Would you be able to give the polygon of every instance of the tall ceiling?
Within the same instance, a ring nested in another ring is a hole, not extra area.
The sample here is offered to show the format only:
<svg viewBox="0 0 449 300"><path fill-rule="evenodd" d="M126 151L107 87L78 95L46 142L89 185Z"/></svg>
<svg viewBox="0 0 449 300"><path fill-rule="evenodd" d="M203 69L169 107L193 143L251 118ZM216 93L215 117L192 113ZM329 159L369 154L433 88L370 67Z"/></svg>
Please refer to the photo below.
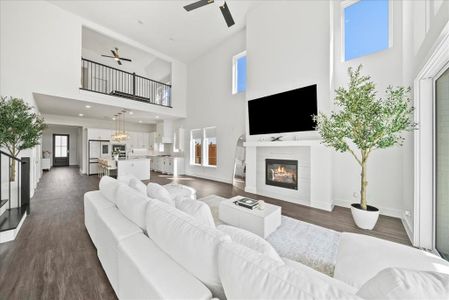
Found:
<svg viewBox="0 0 449 300"><path fill-rule="evenodd" d="M228 5L236 24L230 28L227 27L219 8L223 1L219 1L190 12L185 11L183 6L196 1L176 1L172 0L160 1L143 0L137 1L57 1L53 0L52 3L66 10L131 38L139 42L184 62L192 61L246 26L246 13L257 5L257 1L227 1Z"/></svg>

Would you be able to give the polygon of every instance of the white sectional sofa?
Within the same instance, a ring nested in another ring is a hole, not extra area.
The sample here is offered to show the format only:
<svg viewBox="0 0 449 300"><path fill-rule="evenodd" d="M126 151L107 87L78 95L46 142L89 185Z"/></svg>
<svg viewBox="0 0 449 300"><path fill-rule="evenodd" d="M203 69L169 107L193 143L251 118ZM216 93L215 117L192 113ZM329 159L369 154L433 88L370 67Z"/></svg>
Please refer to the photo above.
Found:
<svg viewBox="0 0 449 300"><path fill-rule="evenodd" d="M281 258L265 240L241 229L212 225L203 222L171 205L147 196L112 178L104 177L100 183L100 190L86 193L84 199L86 228L97 250L99 259L119 299L210 299L214 297L222 299L384 299L407 299L425 295L427 299L449 299L449 264L436 256L410 247L356 234L343 233L338 255L334 278L329 277L302 264ZM194 199L189 190L177 185L176 190L188 198ZM426 287L420 286L421 275ZM407 280L413 281L414 285L407 285ZM421 271L439 272L430 273ZM393 267L400 269L387 269Z"/></svg>

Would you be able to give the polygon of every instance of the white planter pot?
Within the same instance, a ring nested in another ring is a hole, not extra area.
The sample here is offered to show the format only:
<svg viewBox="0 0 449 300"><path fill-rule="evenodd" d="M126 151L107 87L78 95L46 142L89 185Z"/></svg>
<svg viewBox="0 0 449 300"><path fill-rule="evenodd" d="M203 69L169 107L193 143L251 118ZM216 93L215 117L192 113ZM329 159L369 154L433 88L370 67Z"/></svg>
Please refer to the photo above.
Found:
<svg viewBox="0 0 449 300"><path fill-rule="evenodd" d="M360 208L360 204L351 204L351 211L354 221L359 228L364 229L372 230L376 224L379 216L379 211L377 208L368 205L368 209L364 210Z"/></svg>

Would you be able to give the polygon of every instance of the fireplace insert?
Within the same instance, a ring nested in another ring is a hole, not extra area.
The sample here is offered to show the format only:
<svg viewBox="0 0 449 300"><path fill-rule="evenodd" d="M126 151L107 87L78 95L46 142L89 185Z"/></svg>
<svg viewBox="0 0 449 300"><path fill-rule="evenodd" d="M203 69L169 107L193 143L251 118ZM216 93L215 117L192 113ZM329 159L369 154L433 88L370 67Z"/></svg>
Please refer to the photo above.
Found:
<svg viewBox="0 0 449 300"><path fill-rule="evenodd" d="M266 185L269 185L292 189L298 190L298 160L288 160L270 159L266 159L266 170L265 174L266 180Z"/></svg>

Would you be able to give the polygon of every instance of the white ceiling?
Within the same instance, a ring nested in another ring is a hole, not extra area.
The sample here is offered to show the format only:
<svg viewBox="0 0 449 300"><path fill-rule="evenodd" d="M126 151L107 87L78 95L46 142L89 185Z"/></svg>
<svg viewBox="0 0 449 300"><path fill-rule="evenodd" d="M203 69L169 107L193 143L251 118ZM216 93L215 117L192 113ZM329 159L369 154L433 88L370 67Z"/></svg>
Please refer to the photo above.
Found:
<svg viewBox="0 0 449 300"><path fill-rule="evenodd" d="M113 116L121 111L123 109L118 107L83 101L60 97L39 94L35 93L34 96L38 108L41 114L47 114L74 117L79 117L79 114L83 114L83 118L106 120L111 121ZM130 123L155 124L158 119L169 119L170 117L159 115L153 113L142 111L134 110L131 115L128 111L125 120ZM86 104L90 106L90 108L86 108Z"/></svg>
<svg viewBox="0 0 449 300"><path fill-rule="evenodd" d="M171 78L171 63L161 59L149 53L131 46L123 42L111 38L88 28L84 27L82 31L82 57L88 59L116 68L130 72L135 72L139 75L144 76L159 81L163 81L163 79ZM112 56L112 54L110 50L118 47L120 56L131 59L133 62L122 61L122 65L118 65L114 59L100 56L103 54Z"/></svg>
<svg viewBox="0 0 449 300"><path fill-rule="evenodd" d="M246 26L246 13L257 5L257 1L227 1L228 5L236 24L230 28L227 27L219 8L223 1L219 1L190 12L185 11L184 6L197 0L179 1L153 1L149 0L133 1L73 1L53 0L52 3L64 9L133 39L152 48L175 58L181 61L188 62L200 56Z"/></svg>

